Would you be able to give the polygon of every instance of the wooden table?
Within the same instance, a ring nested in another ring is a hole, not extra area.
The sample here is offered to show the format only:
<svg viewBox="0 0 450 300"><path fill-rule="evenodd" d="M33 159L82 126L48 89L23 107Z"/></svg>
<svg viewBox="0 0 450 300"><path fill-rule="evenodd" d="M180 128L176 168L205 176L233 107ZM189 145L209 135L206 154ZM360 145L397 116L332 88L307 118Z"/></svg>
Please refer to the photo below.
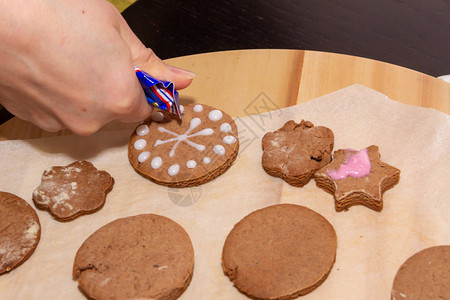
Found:
<svg viewBox="0 0 450 300"><path fill-rule="evenodd" d="M236 117L277 109L301 103L356 83L364 85L378 91L399 102L424 107L431 107L450 114L450 84L433 77L409 69L365 58L323 52L296 50L239 50L186 56L167 60L168 64L191 70L198 74L190 87L180 92L180 103L197 102L208 104L224 110ZM66 130L56 133L48 133L27 122L14 118L0 126L0 140L28 139L72 134ZM113 122L104 126L101 130L114 130L131 128L129 124L122 124L118 122ZM263 97L264 107L251 106L258 97Z"/></svg>

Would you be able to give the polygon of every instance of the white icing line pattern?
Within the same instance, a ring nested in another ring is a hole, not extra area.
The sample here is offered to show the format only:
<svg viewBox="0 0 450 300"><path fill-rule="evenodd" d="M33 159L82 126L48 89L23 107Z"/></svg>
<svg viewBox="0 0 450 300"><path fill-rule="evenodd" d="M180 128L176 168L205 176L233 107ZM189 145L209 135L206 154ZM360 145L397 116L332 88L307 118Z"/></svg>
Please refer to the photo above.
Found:
<svg viewBox="0 0 450 300"><path fill-rule="evenodd" d="M193 134L189 134L190 132L201 124L201 120L198 118L193 118L190 123L189 129L183 134L178 134L167 129L163 127L158 127L159 132L164 132L175 136L175 138L168 139L163 141L158 139L155 143L153 147L170 142L176 142L172 148L169 153L169 157L173 157L175 155L175 151L179 144L183 141L187 143L190 146L200 151L204 151L206 147L202 145L195 143L189 140L189 138L200 135L205 136L211 135L215 132L211 128L207 128Z"/></svg>
<svg viewBox="0 0 450 300"><path fill-rule="evenodd" d="M215 134L214 130L210 128L206 128L194 133L190 133L200 126L202 122L200 118L194 117L196 118L191 119L189 127L184 134L179 134L160 126L156 129L160 132L167 133L175 137L164 140L159 139L155 141L154 147L167 143L174 142L174 144L169 153L169 157L173 157L179 144L183 142L199 151L204 151L206 146L191 141L190 138L197 136L207 136ZM222 143L230 145L236 143L237 139L232 133L232 127L229 123L225 122L220 125L220 131L224 133L229 133L232 135L227 135L222 138ZM223 112L219 110L215 109L209 112L208 117L211 121L220 121L223 117ZM162 157L153 157L150 164L153 169L158 169L162 167L163 163ZM144 124L137 127L136 132L137 136L146 136L149 132L149 127ZM134 142L134 148L139 151L144 149L147 145L147 141L143 139L139 139ZM170 176L174 176L180 172L180 165L176 163L170 166L167 171ZM218 155L224 156L226 152L225 146L218 144L213 147L213 152ZM138 156L139 163L143 163L149 159L151 155L149 151L143 151ZM152 120L158 122L162 121L164 119L164 115L160 111L152 113ZM189 169L197 168L197 162L194 160L188 160L185 165ZM192 109L194 112L199 113L203 111L204 107L197 103ZM211 157L205 156L202 160L204 164L209 164L212 162ZM183 114L184 111L184 107L180 104L180 109Z"/></svg>

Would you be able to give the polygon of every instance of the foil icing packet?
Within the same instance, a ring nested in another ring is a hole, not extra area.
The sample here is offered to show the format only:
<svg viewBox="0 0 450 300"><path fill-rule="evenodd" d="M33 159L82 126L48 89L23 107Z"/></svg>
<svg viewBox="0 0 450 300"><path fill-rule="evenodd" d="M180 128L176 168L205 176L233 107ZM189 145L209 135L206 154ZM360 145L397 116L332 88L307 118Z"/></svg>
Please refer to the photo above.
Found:
<svg viewBox="0 0 450 300"><path fill-rule="evenodd" d="M178 93L175 89L174 83L166 81L162 81L155 78L151 76L140 68L135 66L135 72L138 79L144 91L147 101L149 104L162 110L176 115L181 118L182 115L179 103Z"/></svg>

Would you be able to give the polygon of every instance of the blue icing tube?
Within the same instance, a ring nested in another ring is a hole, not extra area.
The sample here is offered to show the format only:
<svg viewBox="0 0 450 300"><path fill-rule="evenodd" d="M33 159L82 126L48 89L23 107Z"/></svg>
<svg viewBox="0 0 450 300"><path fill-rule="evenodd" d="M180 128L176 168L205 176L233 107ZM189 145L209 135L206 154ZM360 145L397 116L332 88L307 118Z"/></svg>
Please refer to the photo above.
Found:
<svg viewBox="0 0 450 300"><path fill-rule="evenodd" d="M158 80L152 77L147 73L135 66L135 72L138 79L144 91L147 101L150 105L154 106L162 110L175 114L181 118L181 112L178 97L178 93L175 89L175 85L171 82Z"/></svg>

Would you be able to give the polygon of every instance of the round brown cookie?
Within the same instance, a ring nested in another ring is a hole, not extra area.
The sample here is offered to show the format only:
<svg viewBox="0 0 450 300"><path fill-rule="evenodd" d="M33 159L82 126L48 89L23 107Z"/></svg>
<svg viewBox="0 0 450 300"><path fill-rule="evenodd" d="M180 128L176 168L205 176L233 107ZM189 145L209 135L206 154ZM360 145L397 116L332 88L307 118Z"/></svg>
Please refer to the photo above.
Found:
<svg viewBox="0 0 450 300"><path fill-rule="evenodd" d="M282 128L274 132L270 132L265 134L262 140L262 146L263 152L262 161L262 165L264 169L269 175L282 178L291 185L301 187L308 183L316 171L331 162L331 153L334 143L334 135L332 131L326 127L320 126L314 126L311 122L302 120L299 124L290 119Z"/></svg>
<svg viewBox="0 0 450 300"><path fill-rule="evenodd" d="M17 267L31 256L40 240L41 229L39 219L33 208L23 199L13 194L5 192L0 192L0 274L8 272Z"/></svg>
<svg viewBox="0 0 450 300"><path fill-rule="evenodd" d="M82 245L76 255L73 268L73 276L88 296L97 299L129 299L138 298L175 299L179 297L188 286L192 278L194 263L194 252L189 236L183 228L173 221L165 217L152 214L146 214L118 219L102 227L92 234Z"/></svg>
<svg viewBox="0 0 450 300"><path fill-rule="evenodd" d="M391 297L392 300L412 300L435 299L450 299L450 244L443 246L437 246L425 249L415 254L405 261L398 271L394 279Z"/></svg>
<svg viewBox="0 0 450 300"><path fill-rule="evenodd" d="M241 292L254 299L291 299L309 293L319 286L327 277L335 261L337 242L335 230L329 222L319 214L305 207L291 204L280 204L258 210L248 215L235 225L225 241L222 256L222 266L225 273Z"/></svg>
<svg viewBox="0 0 450 300"><path fill-rule="evenodd" d="M128 157L133 167L142 175L159 184L171 187L183 187L196 186L210 181L224 173L232 164L237 156L239 148L238 132L234 120L227 114L222 111L206 105L198 104L190 104L183 107L183 115L181 121L178 117L162 112L156 112L147 120L137 127L131 136L128 148Z"/></svg>
<svg viewBox="0 0 450 300"><path fill-rule="evenodd" d="M40 184L34 191L32 197L37 208L49 211L54 218L59 221L70 221L82 215L96 212L103 207L106 199L106 195L112 188L114 184L114 179L105 171L100 171L91 163L87 161L77 161L66 166L55 166L48 169L43 173Z"/></svg>

